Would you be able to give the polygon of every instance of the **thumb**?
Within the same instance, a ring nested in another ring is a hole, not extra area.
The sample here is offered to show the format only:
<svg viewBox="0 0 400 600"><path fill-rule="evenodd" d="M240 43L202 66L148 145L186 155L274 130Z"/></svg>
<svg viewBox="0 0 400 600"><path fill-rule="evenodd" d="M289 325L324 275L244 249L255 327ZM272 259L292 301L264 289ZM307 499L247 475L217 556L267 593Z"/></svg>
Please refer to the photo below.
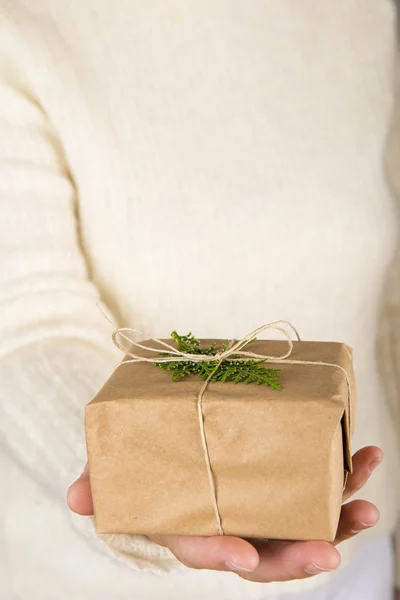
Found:
<svg viewBox="0 0 400 600"><path fill-rule="evenodd" d="M93 514L93 504L91 492L88 465L86 464L83 472L80 476L70 487L67 493L67 503L71 511L81 515L88 516Z"/></svg>

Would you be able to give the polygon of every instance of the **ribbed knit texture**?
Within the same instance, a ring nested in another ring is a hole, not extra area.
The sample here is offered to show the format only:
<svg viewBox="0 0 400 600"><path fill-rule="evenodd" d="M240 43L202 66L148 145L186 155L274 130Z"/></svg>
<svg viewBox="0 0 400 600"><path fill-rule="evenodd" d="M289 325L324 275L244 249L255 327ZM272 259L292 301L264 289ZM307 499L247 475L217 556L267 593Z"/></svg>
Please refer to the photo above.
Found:
<svg viewBox="0 0 400 600"><path fill-rule="evenodd" d="M132 589L140 589L140 600L152 597L154 573L179 572L180 597L194 597L194 586L222 600L249 599L284 591L293 592L323 583L330 576L267 586L246 583L229 574L191 573L168 552L141 536L96 536L90 519L72 518L65 508L65 491L84 465L83 409L121 359L110 343L111 328L95 304L101 300L117 324L136 327L158 336L168 336L172 329L194 332L199 337L237 337L265 322L281 318L292 320L304 339L343 341L354 347L358 399L358 424L353 447L376 443L385 450L386 460L361 495L379 505L382 516L377 532L393 532L398 510L394 482L398 479L394 418L398 409L400 345L400 256L389 270L398 240L398 214L384 179L382 158L392 102L395 43L394 10L390 3L373 0L243 2L239 0L148 2L129 0L78 3L56 0L0 2L0 429L11 482L4 510L12 586L21 598L109 598L106 579L119 599L132 598ZM52 555L49 568L38 553L25 551L45 513L56 517L54 527L40 533L41 548ZM389 142L388 172L398 172L398 144L395 132ZM81 557L63 589L56 588L75 549ZM346 565L358 540L341 546ZM16 507L38 517L16 523ZM380 379L376 363L376 340L385 383ZM132 588L121 570L132 566ZM31 596L31 580L42 573Z"/></svg>

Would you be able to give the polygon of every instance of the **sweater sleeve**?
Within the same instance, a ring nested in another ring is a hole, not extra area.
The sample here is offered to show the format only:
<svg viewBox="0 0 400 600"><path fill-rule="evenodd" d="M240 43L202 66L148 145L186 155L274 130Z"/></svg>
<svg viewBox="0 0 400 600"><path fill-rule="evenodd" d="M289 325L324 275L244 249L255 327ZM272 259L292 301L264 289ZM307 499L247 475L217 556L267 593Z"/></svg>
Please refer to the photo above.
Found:
<svg viewBox="0 0 400 600"><path fill-rule="evenodd" d="M88 278L88 271L79 243L76 220L77 195L59 139L38 99L21 78L8 48L4 49L0 40L0 316L0 435L5 452L10 453L29 477L33 478L58 502L65 504L66 490L82 469L85 461L85 447L83 431L83 407L97 391L121 358L112 350L109 325L101 315L96 305L99 298L98 290ZM168 572L181 566L169 551L151 542L143 536L115 536L97 535L90 519L71 516L71 523L99 550L118 558L135 569L144 569L156 572Z"/></svg>

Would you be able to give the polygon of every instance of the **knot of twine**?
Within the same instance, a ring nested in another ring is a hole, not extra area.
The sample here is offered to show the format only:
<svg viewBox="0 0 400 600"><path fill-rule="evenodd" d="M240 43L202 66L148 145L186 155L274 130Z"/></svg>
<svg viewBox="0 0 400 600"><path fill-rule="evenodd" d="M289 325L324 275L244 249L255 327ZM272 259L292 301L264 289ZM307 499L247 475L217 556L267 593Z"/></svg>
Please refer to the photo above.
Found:
<svg viewBox="0 0 400 600"><path fill-rule="evenodd" d="M301 341L298 331L289 321L280 320L262 325L239 340L231 340L226 350L207 355L190 353L181 351L164 341L153 337L133 328L116 328L112 335L112 339L116 347L126 354L130 358L121 362L120 366L131 363L148 362L152 363L184 361L201 362L218 361L216 366L204 382L197 395L197 408L201 440L210 488L212 504L219 534L224 535L220 513L218 505L215 479L212 470L204 424L203 406L202 406L204 394L213 376L223 361L247 361L251 359L266 360L271 363L282 364L322 365L340 369L345 375L348 391L348 399L351 403L351 390L350 381L347 371L339 364L326 362L288 359L294 349L289 328L295 333L297 340ZM263 355L243 350L243 348L259 334L268 329L273 329L283 333L288 343L288 351L280 356ZM133 333L143 335L162 347L155 348L144 345L128 336ZM132 345L147 351L168 355L156 358L146 357L132 352ZM118 340L119 336L131 345L131 350L127 351ZM351 429L350 416L349 412L349 426Z"/></svg>

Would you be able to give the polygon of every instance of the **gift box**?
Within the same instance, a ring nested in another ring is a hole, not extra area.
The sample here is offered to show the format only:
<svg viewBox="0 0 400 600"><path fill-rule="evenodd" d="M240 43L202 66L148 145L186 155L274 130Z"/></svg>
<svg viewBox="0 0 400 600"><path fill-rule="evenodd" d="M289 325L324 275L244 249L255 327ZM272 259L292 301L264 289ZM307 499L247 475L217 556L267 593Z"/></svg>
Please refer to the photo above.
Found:
<svg viewBox="0 0 400 600"><path fill-rule="evenodd" d="M212 535L224 534L244 537L295 540L333 540L337 529L345 480L352 467L350 443L354 427L355 385L351 348L345 344L334 342L293 341L291 355L275 364L272 358L264 366L279 368L279 389L264 385L237 383L230 381L210 381L206 384L199 408L199 391L205 384L195 373L174 381L170 373L149 362L123 362L85 410L85 430L96 528L100 533ZM282 356L287 349L287 342L278 340L254 340L250 350L261 355ZM201 340L203 346L215 343L218 349L227 340ZM141 356L156 359L150 350L141 350ZM152 340L141 343L150 348L156 348Z"/></svg>

